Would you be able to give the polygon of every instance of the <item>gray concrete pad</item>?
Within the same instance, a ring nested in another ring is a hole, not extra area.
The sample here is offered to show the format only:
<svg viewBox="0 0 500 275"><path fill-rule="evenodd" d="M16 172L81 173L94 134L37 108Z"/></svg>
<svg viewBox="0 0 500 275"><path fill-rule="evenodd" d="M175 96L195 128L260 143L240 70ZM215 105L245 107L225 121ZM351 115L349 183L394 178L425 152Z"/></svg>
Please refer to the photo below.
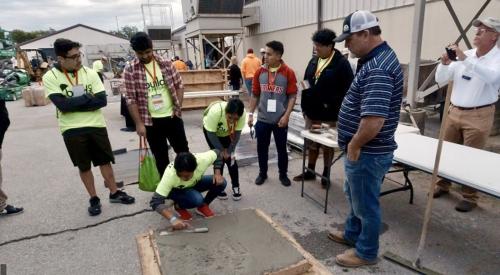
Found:
<svg viewBox="0 0 500 275"><path fill-rule="evenodd" d="M208 219L202 226L210 229L207 233L200 233L172 232L165 235L156 233L155 237L160 257L162 274L166 275L185 274L243 274L252 275L278 271L296 264L306 258L295 248L291 242L282 235L268 222L254 210L246 209Z"/></svg>
<svg viewBox="0 0 500 275"><path fill-rule="evenodd" d="M164 227L169 223L153 212L145 212L149 207L150 194L138 190L137 185L126 186L125 191L137 197L135 205L118 205L107 202L108 191L104 187L98 169L94 169L96 184L103 206L103 213L97 217L89 217L87 213L88 196L79 178L77 169L72 166L56 123L54 105L26 108L21 100L7 103L12 123L4 140L2 161L4 182L3 187L9 196L9 203L25 206L25 213L16 216L0 218L0 263L7 263L8 274L139 274L140 269L134 236L151 228ZM328 230L341 229L349 209L342 191L343 171L341 160L333 169L332 178L334 182L330 192L329 213L323 214L322 209L308 199L300 197L300 184L295 183L289 188L284 187L278 182L276 164L270 164L269 178L263 186L257 186L253 183L258 171L256 164L240 168L240 180L243 197L240 202L215 200L213 210L221 214L233 212L239 209L257 207L267 213L293 235L305 249L311 253L334 273L368 274L372 273L391 274L411 274L411 272L382 259L376 266L356 269L344 269L334 264L334 256L347 248L329 241L326 236ZM449 196L435 200L427 244L422 260L426 267L447 274L496 274L500 269L500 204L498 200L487 196L481 196L478 208L469 214L458 213L453 208L460 198L455 191ZM430 175L415 172L411 177L415 185L415 201L413 205L408 204L408 193L397 193L382 197L383 224L380 246L380 252L390 251L412 260L418 244ZM110 139L114 149L123 148L138 149L137 134L119 131L124 125L124 120L119 114L119 101L113 101L104 108ZM190 147L193 152L200 152L208 149L201 131L201 110L184 112L184 118ZM302 162L298 153L290 153L289 177L298 174ZM324 194L318 181L307 183L308 190L320 200ZM401 175L389 175L394 179L402 181ZM384 188L392 187L392 183L385 181ZM317 169L323 169L320 162Z"/></svg>

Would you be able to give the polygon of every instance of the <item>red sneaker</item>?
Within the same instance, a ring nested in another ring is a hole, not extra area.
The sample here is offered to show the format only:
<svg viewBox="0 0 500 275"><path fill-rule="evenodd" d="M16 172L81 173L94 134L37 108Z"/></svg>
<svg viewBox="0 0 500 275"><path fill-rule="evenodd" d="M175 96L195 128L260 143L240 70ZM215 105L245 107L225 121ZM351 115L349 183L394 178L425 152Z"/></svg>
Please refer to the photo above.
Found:
<svg viewBox="0 0 500 275"><path fill-rule="evenodd" d="M192 220L192 216L190 212L188 210L184 209L177 209L176 207L176 210L182 220L187 221Z"/></svg>
<svg viewBox="0 0 500 275"><path fill-rule="evenodd" d="M207 204L203 204L203 205L199 207L196 209L196 213L206 218L212 218L214 215L213 211L211 210Z"/></svg>

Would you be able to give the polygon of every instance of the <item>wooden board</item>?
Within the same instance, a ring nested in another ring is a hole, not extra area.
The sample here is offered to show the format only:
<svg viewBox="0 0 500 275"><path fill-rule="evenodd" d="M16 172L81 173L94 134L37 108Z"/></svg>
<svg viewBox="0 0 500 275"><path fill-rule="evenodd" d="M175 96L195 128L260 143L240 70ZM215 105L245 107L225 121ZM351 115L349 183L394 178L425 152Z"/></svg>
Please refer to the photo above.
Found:
<svg viewBox="0 0 500 275"><path fill-rule="evenodd" d="M141 265L141 270L143 275L161 275L161 267L160 258L158 253L158 249L155 244L152 230L150 230L146 233L142 234L136 236L136 240L137 244L139 257Z"/></svg>
<svg viewBox="0 0 500 275"><path fill-rule="evenodd" d="M184 84L184 93L187 94L190 92L205 91L219 91L224 89L224 85L223 81L218 83L198 83L188 84Z"/></svg>
<svg viewBox="0 0 500 275"><path fill-rule="evenodd" d="M224 82L224 75L223 70L191 70L189 71L179 71L180 74L184 84L208 83L217 82Z"/></svg>

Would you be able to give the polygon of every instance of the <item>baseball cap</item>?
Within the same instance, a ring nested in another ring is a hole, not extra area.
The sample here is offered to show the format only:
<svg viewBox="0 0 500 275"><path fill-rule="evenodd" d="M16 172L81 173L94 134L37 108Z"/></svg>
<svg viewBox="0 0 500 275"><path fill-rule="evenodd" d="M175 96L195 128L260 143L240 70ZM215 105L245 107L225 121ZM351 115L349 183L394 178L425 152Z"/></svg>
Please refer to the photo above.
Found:
<svg viewBox="0 0 500 275"><path fill-rule="evenodd" d="M497 32L500 32L500 20L490 17L489 17L482 19L478 19L474 20L472 24L473 24L474 27L479 27L481 24L493 29Z"/></svg>
<svg viewBox="0 0 500 275"><path fill-rule="evenodd" d="M368 11L363 10L359 10L347 16L344 20L343 27L343 31L341 35L334 39L334 42L341 42L354 33L368 29L379 25L378 19L375 15Z"/></svg>

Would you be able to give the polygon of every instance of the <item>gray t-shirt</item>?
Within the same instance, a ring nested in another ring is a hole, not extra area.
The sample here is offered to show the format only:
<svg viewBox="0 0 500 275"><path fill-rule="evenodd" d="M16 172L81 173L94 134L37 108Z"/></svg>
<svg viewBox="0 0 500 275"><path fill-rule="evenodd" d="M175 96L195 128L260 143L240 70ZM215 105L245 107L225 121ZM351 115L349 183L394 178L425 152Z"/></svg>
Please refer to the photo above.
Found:
<svg viewBox="0 0 500 275"><path fill-rule="evenodd" d="M288 105L289 97L297 93L296 78L295 73L286 64L282 63L279 69L274 73L269 71L266 64L263 66L255 73L253 81L252 90L254 96L259 96L258 109L258 116L257 120L263 122L270 124L276 124L285 113Z"/></svg>

